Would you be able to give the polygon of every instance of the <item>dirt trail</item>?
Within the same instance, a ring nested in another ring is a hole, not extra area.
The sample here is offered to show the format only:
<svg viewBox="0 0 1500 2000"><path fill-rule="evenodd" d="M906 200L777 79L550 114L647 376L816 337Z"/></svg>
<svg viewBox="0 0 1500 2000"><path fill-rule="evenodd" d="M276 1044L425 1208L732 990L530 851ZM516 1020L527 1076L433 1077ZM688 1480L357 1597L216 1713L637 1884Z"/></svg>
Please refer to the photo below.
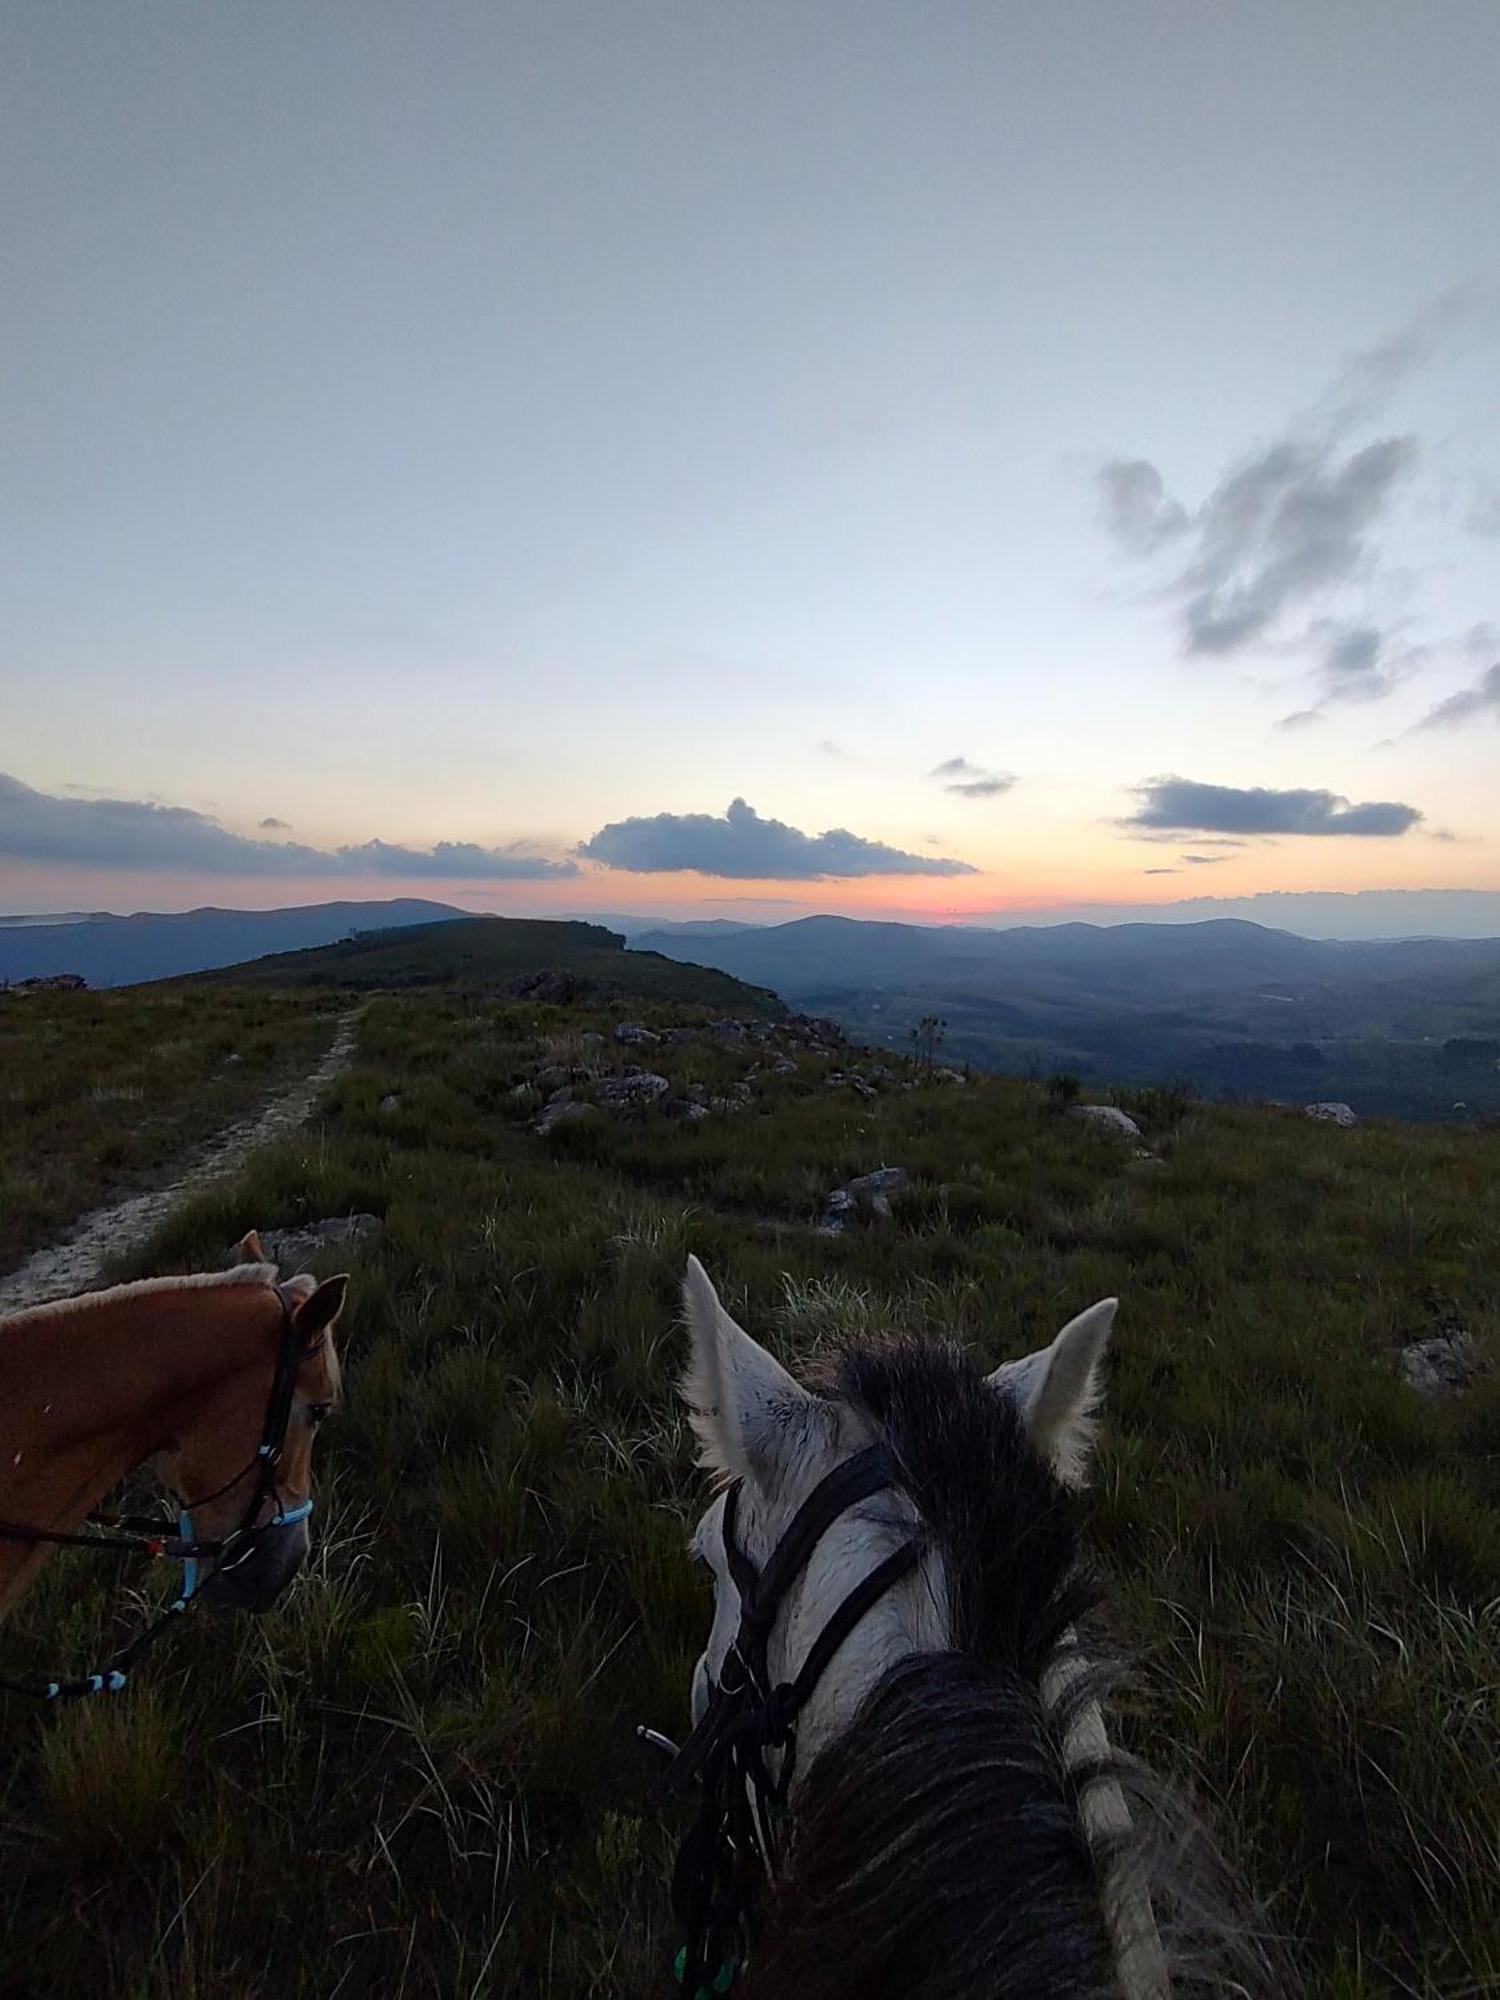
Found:
<svg viewBox="0 0 1500 2000"><path fill-rule="evenodd" d="M344 1015L324 1056L312 1071L249 1117L229 1125L197 1153L184 1173L170 1184L84 1213L57 1241L35 1252L9 1276L0 1279L0 1315L90 1289L99 1283L107 1263L135 1249L151 1235L179 1204L211 1183L235 1171L255 1148L293 1132L309 1118L321 1094L350 1063L354 1051L360 1009Z"/></svg>

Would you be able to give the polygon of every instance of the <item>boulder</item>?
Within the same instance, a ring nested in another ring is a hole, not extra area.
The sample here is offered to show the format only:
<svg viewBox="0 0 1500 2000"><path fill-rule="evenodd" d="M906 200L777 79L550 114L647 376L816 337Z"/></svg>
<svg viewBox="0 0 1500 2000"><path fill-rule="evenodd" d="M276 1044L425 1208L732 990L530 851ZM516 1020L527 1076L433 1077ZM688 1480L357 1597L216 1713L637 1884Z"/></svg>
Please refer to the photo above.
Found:
<svg viewBox="0 0 1500 2000"><path fill-rule="evenodd" d="M1080 1104L1070 1108L1068 1116L1088 1123L1098 1129L1108 1131L1137 1143L1143 1136L1140 1128L1134 1119L1117 1107L1099 1104Z"/></svg>
<svg viewBox="0 0 1500 2000"><path fill-rule="evenodd" d="M380 1101L378 1106L379 1112L388 1114L395 1112L400 1108L401 1098L399 1093L387 1093Z"/></svg>
<svg viewBox="0 0 1500 2000"><path fill-rule="evenodd" d="M1453 1325L1436 1337L1409 1343L1400 1351L1404 1379L1414 1391L1431 1399L1463 1390L1481 1369L1480 1357L1471 1334L1463 1326Z"/></svg>
<svg viewBox="0 0 1500 2000"><path fill-rule="evenodd" d="M547 1133L560 1123L573 1120L587 1113L588 1107L578 1102L571 1087L563 1086L554 1090L532 1123L532 1129L541 1135Z"/></svg>
<svg viewBox="0 0 1500 2000"><path fill-rule="evenodd" d="M599 1107L619 1115L626 1115L644 1110L668 1094L670 1087L668 1079L658 1074L644 1071L636 1071L622 1076L601 1078L593 1086L594 1101Z"/></svg>
<svg viewBox="0 0 1500 2000"><path fill-rule="evenodd" d="M616 1026L613 1032L615 1042L622 1045L655 1045L662 1039L660 1035L642 1024L634 1023L623 1023Z"/></svg>
<svg viewBox="0 0 1500 2000"><path fill-rule="evenodd" d="M1358 1116L1347 1103L1331 1101L1309 1104L1304 1107L1304 1115L1313 1120L1330 1123L1343 1128L1352 1128L1359 1123Z"/></svg>
<svg viewBox="0 0 1500 2000"><path fill-rule="evenodd" d="M710 1109L707 1103L689 1097L669 1098L662 1105L663 1114L669 1118L691 1123L700 1121L710 1116Z"/></svg>
<svg viewBox="0 0 1500 2000"><path fill-rule="evenodd" d="M826 1199L821 1229L824 1234L842 1234L857 1211L863 1210L883 1220L892 1217L891 1198L907 1189L911 1183L908 1171L901 1167L883 1167L834 1189Z"/></svg>

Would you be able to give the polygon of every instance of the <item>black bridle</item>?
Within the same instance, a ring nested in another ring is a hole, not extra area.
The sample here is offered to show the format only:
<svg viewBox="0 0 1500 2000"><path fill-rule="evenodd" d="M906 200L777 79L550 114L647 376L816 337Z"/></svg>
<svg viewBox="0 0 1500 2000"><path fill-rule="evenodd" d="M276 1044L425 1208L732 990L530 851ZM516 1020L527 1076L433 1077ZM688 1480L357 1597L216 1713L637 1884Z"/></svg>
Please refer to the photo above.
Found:
<svg viewBox="0 0 1500 2000"><path fill-rule="evenodd" d="M326 1334L304 1350L295 1325L294 1309L284 1286L275 1287L282 1314L277 1355L258 1446L245 1466L216 1491L181 1505L175 1525L168 1517L91 1511L86 1519L94 1526L114 1531L106 1534L61 1532L0 1520L0 1539L172 1559L183 1563L183 1579L178 1593L162 1614L109 1660L101 1671L33 1684L0 1677L0 1690L45 1700L68 1699L121 1690L134 1664L196 1599L200 1560L218 1558L218 1574L228 1574L252 1556L266 1533L308 1517L314 1509L310 1499L289 1510L283 1507L276 1486L300 1367L321 1350ZM253 1492L238 1525L220 1541L197 1538L191 1514L227 1494L251 1472L256 1474ZM267 1500L275 1498L276 1509L266 1521L256 1520Z"/></svg>
<svg viewBox="0 0 1500 2000"><path fill-rule="evenodd" d="M640 1732L672 1753L672 1767L652 1792L653 1804L698 1792L699 1810L679 1849L672 1885L673 1907L684 1943L675 1965L678 1992L691 1997L726 1991L751 1945L760 1885L774 1872L774 1818L785 1805L795 1771L797 1719L836 1653L868 1611L920 1561L919 1543L907 1540L848 1593L819 1634L793 1680L770 1685L768 1643L789 1588L805 1568L818 1542L839 1516L861 1501L898 1483L898 1468L885 1446L871 1445L826 1474L804 1501L761 1571L735 1539L741 1483L727 1489L722 1527L725 1556L741 1600L741 1620L704 1714L680 1749L651 1732ZM780 1752L780 1765L773 1776L767 1758Z"/></svg>

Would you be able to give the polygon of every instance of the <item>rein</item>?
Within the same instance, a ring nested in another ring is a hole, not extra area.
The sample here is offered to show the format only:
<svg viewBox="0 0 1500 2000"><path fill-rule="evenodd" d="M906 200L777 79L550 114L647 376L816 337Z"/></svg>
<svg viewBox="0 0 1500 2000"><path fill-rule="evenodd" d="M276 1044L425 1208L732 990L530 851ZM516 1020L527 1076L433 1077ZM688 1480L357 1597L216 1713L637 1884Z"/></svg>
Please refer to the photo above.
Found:
<svg viewBox="0 0 1500 2000"><path fill-rule="evenodd" d="M0 1690L43 1700L69 1699L122 1690L135 1663L196 1599L201 1559L219 1558L219 1573L229 1573L249 1558L268 1531L306 1519L314 1511L311 1498L290 1510L283 1507L274 1481L284 1448L300 1366L319 1352L326 1335L305 1351L301 1347L285 1287L275 1287L282 1314L277 1356L259 1443L247 1464L215 1492L181 1504L175 1525L168 1517L93 1511L86 1517L92 1525L117 1531L109 1534L68 1533L0 1520L0 1539L24 1543L86 1548L181 1561L183 1573L178 1593L160 1616L117 1652L99 1672L33 1684L0 1677ZM221 1540L197 1539L191 1513L227 1494L251 1472L257 1474L253 1492L238 1526ZM276 1500L276 1511L263 1523L255 1520L268 1498Z"/></svg>
<svg viewBox="0 0 1500 2000"><path fill-rule="evenodd" d="M919 1563L918 1543L906 1541L848 1592L823 1628L793 1680L771 1685L767 1658L770 1635L789 1589L805 1568L821 1537L848 1508L898 1483L897 1465L884 1445L871 1445L834 1469L808 1495L761 1571L735 1539L741 1482L727 1490L722 1529L726 1560L742 1601L740 1623L703 1716L680 1749L650 1730L637 1733L672 1754L672 1766L650 1794L655 1806L698 1791L699 1811L679 1850L672 1882L672 1903L684 1944L674 1967L678 1993L689 2000L726 1992L750 1950L761 1884L775 1873L775 1821L784 1807L795 1771L797 1719L842 1644L879 1599ZM779 1751L780 1765L774 1777L766 1757Z"/></svg>

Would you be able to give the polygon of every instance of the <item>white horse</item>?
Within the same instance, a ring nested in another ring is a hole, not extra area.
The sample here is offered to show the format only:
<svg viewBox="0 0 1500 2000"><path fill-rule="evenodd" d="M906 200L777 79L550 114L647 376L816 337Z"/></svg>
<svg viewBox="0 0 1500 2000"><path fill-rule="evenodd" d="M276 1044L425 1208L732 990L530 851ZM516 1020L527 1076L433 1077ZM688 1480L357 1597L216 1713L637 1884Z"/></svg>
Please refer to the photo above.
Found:
<svg viewBox="0 0 1500 2000"><path fill-rule="evenodd" d="M699 1818L680 1855L673 1896L687 1942L678 1962L679 1991L801 2000L975 2000L978 1995L1064 2000L1109 1995L1156 2000L1197 1981L1162 1941L1151 1900L1167 1884L1147 1855L1129 1768L1108 1750L1094 1675L1081 1658L1075 1630L1093 1595L1082 1571L1071 1491L1086 1470L1115 1300L1102 1301L1067 1324L1048 1348L984 1375L956 1345L897 1340L848 1346L814 1386L803 1386L727 1314L702 1267L690 1258L685 1293L692 1354L682 1389L704 1463L722 1485L692 1542L716 1585L712 1630L692 1683L693 1734L676 1759L675 1782L699 1797ZM1235 1963L1206 1975L1216 1993L1288 1993L1289 1981L1243 1927L1212 1923Z"/></svg>

